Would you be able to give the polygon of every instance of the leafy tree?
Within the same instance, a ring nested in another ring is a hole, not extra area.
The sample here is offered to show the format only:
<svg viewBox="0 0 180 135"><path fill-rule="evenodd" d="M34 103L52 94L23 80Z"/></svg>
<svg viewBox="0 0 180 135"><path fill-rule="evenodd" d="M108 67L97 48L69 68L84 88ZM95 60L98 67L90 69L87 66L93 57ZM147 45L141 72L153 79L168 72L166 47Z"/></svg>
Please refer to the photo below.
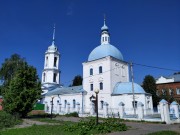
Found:
<svg viewBox="0 0 180 135"><path fill-rule="evenodd" d="M2 80L4 81L4 85L9 84L11 79L12 79L15 73L22 65L25 61L24 58L21 58L20 55L16 54L12 54L10 58L6 58L0 69L0 78L1 82Z"/></svg>
<svg viewBox="0 0 180 135"><path fill-rule="evenodd" d="M145 77L143 81L143 85L142 86L146 92L152 94L153 105L154 107L157 106L158 102L159 102L159 98L156 94L156 82L153 76L149 75L145 76Z"/></svg>
<svg viewBox="0 0 180 135"><path fill-rule="evenodd" d="M83 81L82 77L79 75L78 75L74 77L72 86L77 86L82 85L82 81Z"/></svg>
<svg viewBox="0 0 180 135"><path fill-rule="evenodd" d="M36 69L33 67L28 65L27 62L22 62L20 66L15 70L17 71L13 70L11 71L13 74L10 79L7 77L8 82L7 84L3 86L3 99L4 97L3 103L3 107L6 112L13 114L18 114L22 117L25 117L29 111L30 112L33 108L33 106L36 102L39 97L40 99L41 91L41 86L37 73ZM9 72L7 69L7 74L9 74L10 70ZM5 65L6 65L8 66L9 65L5 63ZM10 69L12 68L7 68Z"/></svg>

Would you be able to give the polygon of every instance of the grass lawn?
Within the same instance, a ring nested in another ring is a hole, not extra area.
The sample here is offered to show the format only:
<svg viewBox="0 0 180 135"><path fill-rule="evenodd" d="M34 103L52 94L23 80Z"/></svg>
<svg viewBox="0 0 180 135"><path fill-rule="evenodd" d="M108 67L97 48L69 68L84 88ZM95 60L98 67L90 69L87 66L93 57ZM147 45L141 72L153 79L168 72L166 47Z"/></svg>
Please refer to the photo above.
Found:
<svg viewBox="0 0 180 135"><path fill-rule="evenodd" d="M1 135L76 135L79 133L73 132L74 133L68 132L66 132L64 131L62 126L60 125L33 125L33 126L26 128L25 128L9 129L5 131L1 131L0 134Z"/></svg>
<svg viewBox="0 0 180 135"><path fill-rule="evenodd" d="M179 133L172 131L158 131L160 132L156 132L148 134L149 135L180 135Z"/></svg>

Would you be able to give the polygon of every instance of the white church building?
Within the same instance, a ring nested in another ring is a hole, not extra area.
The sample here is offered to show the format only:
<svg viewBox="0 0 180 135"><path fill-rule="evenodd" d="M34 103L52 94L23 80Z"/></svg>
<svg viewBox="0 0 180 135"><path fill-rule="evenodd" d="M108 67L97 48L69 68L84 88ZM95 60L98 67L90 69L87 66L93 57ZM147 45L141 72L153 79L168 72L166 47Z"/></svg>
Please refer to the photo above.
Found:
<svg viewBox="0 0 180 135"><path fill-rule="evenodd" d="M45 53L44 69L42 73L42 86L43 94L42 92L43 99L42 101L45 106L45 112L50 113L52 112L58 114L64 114L73 112L77 112L84 115L92 115L96 114L96 95L95 90L98 91L98 111L99 115L106 113L105 115L116 114L120 112L119 106L124 106L124 112L127 114L135 114L137 111L137 107L140 103L143 107L144 113L146 114L153 111L152 97L151 94L145 92L141 86L136 83L130 82L129 75L129 63L125 62L122 53L114 46L110 44L110 36L108 27L106 25L104 19L104 24L101 30L101 44L96 47L89 55L88 60L82 63L83 67L83 86L66 87L60 86L60 67L59 69L60 54L56 45L55 44L55 29L54 27L53 40L52 45L50 45Z"/></svg>

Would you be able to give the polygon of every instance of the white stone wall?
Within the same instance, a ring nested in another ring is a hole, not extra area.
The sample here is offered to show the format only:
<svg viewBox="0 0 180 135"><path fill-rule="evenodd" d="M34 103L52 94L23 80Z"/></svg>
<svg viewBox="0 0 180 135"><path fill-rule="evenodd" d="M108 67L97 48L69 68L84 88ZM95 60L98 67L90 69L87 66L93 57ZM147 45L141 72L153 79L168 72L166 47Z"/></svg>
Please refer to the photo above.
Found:
<svg viewBox="0 0 180 135"><path fill-rule="evenodd" d="M120 61L111 57L108 57L111 63L111 69L110 67L111 71L111 78L110 76L111 80L111 92L113 92L114 87L117 83L118 82L129 82L129 71L128 64L122 61Z"/></svg>
<svg viewBox="0 0 180 135"><path fill-rule="evenodd" d="M76 112L77 110L77 106L78 108L77 103L81 104L80 105L80 108L82 108L82 102L84 102L82 95L82 93L78 93L74 94L60 95L53 95L54 99L53 97L53 113L60 114L65 114L66 112L66 110L68 106L67 104L69 103L70 105L70 112ZM52 96L46 96L44 100L45 107L45 111L48 113L51 113L52 100ZM73 101L74 99L76 103L75 108L73 106ZM65 106L65 100L67 101L66 104L67 103ZM50 108L48 109L47 110L47 105ZM61 112L60 109L60 105L61 107ZM81 109L80 111L82 111Z"/></svg>
<svg viewBox="0 0 180 135"><path fill-rule="evenodd" d="M174 82L174 78L171 78L169 79L162 76L156 80L156 84L166 83L173 82Z"/></svg>
<svg viewBox="0 0 180 135"><path fill-rule="evenodd" d="M133 100L133 95L131 94L121 94L123 95L114 96L112 97L113 105L112 103L112 108L117 108L119 107L119 103L122 102L126 105L124 105L125 111L125 113L128 114L132 114L134 113L133 108L132 102ZM144 94L135 94L135 101L137 101L137 103L140 102L144 105L144 108L145 114L150 113L152 114L153 107L152 104L152 100L151 95L149 99L148 99L150 102L149 108L147 108L147 96ZM149 110L151 111L148 111Z"/></svg>
<svg viewBox="0 0 180 135"><path fill-rule="evenodd" d="M110 74L110 61L108 57L106 57L95 61L87 62L83 63L83 88L86 92L87 90L87 95L85 99L86 107L85 105L86 111L88 111L90 107L89 107L91 103L89 98L93 95L95 96L94 90L97 89L99 89L99 83L102 82L103 84L103 90L100 90L98 96L99 94L99 103L102 99L103 102L105 99L109 102L111 102L110 93L111 95L111 86L110 79L111 81ZM90 89L90 84L92 83L94 88L92 92ZM99 74L99 66L102 66L102 73ZM90 68L93 68L93 74L91 77L90 72Z"/></svg>

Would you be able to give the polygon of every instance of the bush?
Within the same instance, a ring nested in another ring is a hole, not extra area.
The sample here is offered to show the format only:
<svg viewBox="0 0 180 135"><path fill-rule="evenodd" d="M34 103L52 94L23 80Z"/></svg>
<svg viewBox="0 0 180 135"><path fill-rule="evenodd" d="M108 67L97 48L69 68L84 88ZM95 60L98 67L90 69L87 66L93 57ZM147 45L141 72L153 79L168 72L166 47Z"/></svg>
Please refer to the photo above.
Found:
<svg viewBox="0 0 180 135"><path fill-rule="evenodd" d="M72 112L74 113L65 114L66 117L79 117L78 113L76 112Z"/></svg>
<svg viewBox="0 0 180 135"><path fill-rule="evenodd" d="M0 129L12 127L17 124L19 124L23 121L20 120L18 115L17 114L13 116L13 115L10 114L5 112L6 111L0 111Z"/></svg>
<svg viewBox="0 0 180 135"><path fill-rule="evenodd" d="M80 134L78 135L83 135L95 133L109 133L115 131L125 131L127 130L127 126L118 119L112 118L106 119L102 122L100 122L97 126L96 123L95 119L91 119L93 118L90 119L85 121L83 120L79 122L76 124L71 124L73 125L67 124L64 126L64 131L72 132L76 131Z"/></svg>

